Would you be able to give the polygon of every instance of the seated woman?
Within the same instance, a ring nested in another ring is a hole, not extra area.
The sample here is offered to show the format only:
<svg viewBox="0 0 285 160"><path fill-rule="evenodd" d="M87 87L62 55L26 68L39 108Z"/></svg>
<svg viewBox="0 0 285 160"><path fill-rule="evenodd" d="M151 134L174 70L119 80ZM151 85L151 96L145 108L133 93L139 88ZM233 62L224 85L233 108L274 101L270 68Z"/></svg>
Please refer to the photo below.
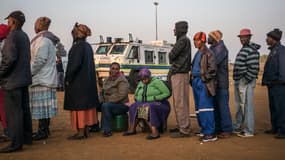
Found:
<svg viewBox="0 0 285 160"><path fill-rule="evenodd" d="M129 131L125 132L122 136L127 136L136 134L136 127L139 119L144 119L150 128L152 133L145 138L151 140L159 138L160 136L157 128L166 123L170 110L170 104L167 99L171 95L170 91L164 82L154 77L151 77L151 73L147 68L142 68L139 73L141 80L138 85L135 92L135 98L136 102L130 106L129 111L130 122L130 126Z"/></svg>
<svg viewBox="0 0 285 160"><path fill-rule="evenodd" d="M120 70L120 64L116 62L113 62L110 66L110 76L104 81L102 89L102 96L100 96L100 101L102 104L101 113L102 111L101 120L101 128L103 132L103 137L108 137L112 136L112 130L111 125L112 117L115 115L119 115L128 112L129 108L129 107L124 104L129 102L128 95L129 85L127 80L123 74Z"/></svg>

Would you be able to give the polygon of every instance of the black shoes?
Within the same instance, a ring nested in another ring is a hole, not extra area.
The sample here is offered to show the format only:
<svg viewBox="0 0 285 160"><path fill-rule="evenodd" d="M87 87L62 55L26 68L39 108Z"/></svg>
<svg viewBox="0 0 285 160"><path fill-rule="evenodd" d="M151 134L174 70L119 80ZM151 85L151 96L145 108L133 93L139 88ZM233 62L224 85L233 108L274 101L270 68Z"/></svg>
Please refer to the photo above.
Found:
<svg viewBox="0 0 285 160"><path fill-rule="evenodd" d="M274 137L277 139L285 139L285 134L278 134Z"/></svg>
<svg viewBox="0 0 285 160"><path fill-rule="evenodd" d="M91 126L89 126L89 132L99 132L100 130L99 124L95 124Z"/></svg>
<svg viewBox="0 0 285 160"><path fill-rule="evenodd" d="M104 131L103 133L103 137L108 137L112 136L112 132L110 131Z"/></svg>
<svg viewBox="0 0 285 160"><path fill-rule="evenodd" d="M277 131L275 130L269 129L271 130L265 130L264 133L267 134L277 134Z"/></svg>
<svg viewBox="0 0 285 160"><path fill-rule="evenodd" d="M22 146L14 146L10 145L6 147L5 147L1 149L0 148L0 153L9 153L18 151L22 150Z"/></svg>
<svg viewBox="0 0 285 160"><path fill-rule="evenodd" d="M34 141L38 141L41 140L49 138L48 137L48 132L41 130L39 130L35 135L34 133L32 137Z"/></svg>
<svg viewBox="0 0 285 160"><path fill-rule="evenodd" d="M159 134L156 136L149 135L145 138L148 140L154 140L160 138L160 135Z"/></svg>
<svg viewBox="0 0 285 160"><path fill-rule="evenodd" d="M129 136L137 134L136 133L136 131L130 132L131 131L127 131L123 133L123 136Z"/></svg>
<svg viewBox="0 0 285 160"><path fill-rule="evenodd" d="M81 135L77 133L67 138L69 140L82 140L87 138L87 136L85 135Z"/></svg>
<svg viewBox="0 0 285 160"><path fill-rule="evenodd" d="M181 132L172 132L170 135L171 138L185 138L190 137L190 134L186 134Z"/></svg>
<svg viewBox="0 0 285 160"><path fill-rule="evenodd" d="M169 131L170 133L179 132L179 129L177 128L172 128L174 129L169 129Z"/></svg>

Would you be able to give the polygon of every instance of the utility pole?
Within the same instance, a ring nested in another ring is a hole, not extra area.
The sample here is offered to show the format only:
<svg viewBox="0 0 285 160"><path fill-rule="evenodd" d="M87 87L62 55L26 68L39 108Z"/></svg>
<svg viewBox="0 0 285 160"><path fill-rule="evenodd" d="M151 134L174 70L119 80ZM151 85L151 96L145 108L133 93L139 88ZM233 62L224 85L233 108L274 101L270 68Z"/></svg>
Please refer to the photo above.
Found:
<svg viewBox="0 0 285 160"><path fill-rule="evenodd" d="M158 30L157 27L158 29L157 25L158 27L157 22L157 10L158 2L154 2L153 4L155 5L155 19L156 33L156 40L158 40Z"/></svg>

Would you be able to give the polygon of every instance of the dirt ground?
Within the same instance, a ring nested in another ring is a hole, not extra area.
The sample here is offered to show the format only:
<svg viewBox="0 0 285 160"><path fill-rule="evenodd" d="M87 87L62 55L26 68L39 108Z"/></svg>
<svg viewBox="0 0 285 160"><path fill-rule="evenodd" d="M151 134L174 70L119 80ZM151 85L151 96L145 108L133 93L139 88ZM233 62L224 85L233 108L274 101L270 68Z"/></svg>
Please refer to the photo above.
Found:
<svg viewBox="0 0 285 160"><path fill-rule="evenodd" d="M235 135L227 139L219 139L218 141L200 144L197 136L193 135L189 138L175 139L171 139L168 132L162 134L160 139L151 141L146 140L147 133L139 133L136 135L128 137L123 137L121 132L116 132L112 137L108 138L102 137L101 133L91 133L89 138L85 140L73 141L65 139L72 134L69 122L69 112L63 110L63 93L58 93L59 109L59 115L51 121L51 135L48 140L35 142L29 146L24 145L24 150L16 153L6 154L0 154L0 160L85 160L89 159L106 160L117 159L115 160L136 159L173 159L178 160L182 159L195 160L219 160L223 159L242 160L284 160L285 154L285 140L278 140L269 135L263 133L264 130L270 128L268 104L266 88L258 85L255 91L255 122L256 136L249 138L240 138ZM231 84L230 89L230 102L231 112L234 120L233 87ZM168 122L168 128L174 127L175 123L175 116L172 109ZM192 133L199 131L196 119L191 117ZM193 99L191 94L190 105L191 113L194 113ZM0 143L0 148L5 146L9 143ZM33 121L34 130L36 130L37 122Z"/></svg>

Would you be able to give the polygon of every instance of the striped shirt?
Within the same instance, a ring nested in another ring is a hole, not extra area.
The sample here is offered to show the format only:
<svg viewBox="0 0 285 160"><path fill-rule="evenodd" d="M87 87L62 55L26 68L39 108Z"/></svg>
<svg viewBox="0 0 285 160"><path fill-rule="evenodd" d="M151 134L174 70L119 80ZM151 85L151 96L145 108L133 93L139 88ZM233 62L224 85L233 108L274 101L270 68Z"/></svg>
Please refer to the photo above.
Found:
<svg viewBox="0 0 285 160"><path fill-rule="evenodd" d="M235 60L233 74L233 79L235 80L239 80L243 78L248 82L253 81L251 80L256 79L258 78L259 66L259 58L260 56L258 50L260 47L261 46L253 43L248 44L250 45L243 46L239 52Z"/></svg>

